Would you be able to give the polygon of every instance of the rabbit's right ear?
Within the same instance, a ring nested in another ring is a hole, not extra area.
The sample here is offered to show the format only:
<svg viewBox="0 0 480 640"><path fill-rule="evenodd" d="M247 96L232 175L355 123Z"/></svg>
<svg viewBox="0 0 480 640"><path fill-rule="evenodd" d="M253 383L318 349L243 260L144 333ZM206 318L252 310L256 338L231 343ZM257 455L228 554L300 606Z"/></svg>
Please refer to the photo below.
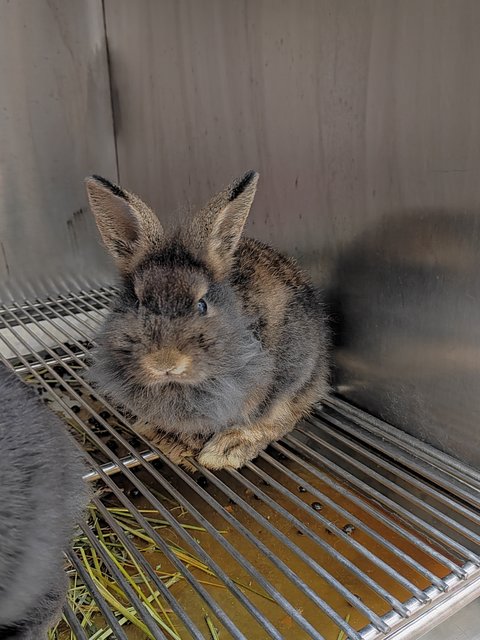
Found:
<svg viewBox="0 0 480 640"><path fill-rule="evenodd" d="M124 190L102 177L93 175L85 180L89 202L102 238L105 245L115 260L120 270L125 271L132 268L148 250L155 246L164 234L163 229L158 219L150 208L138 197Z"/></svg>
<svg viewBox="0 0 480 640"><path fill-rule="evenodd" d="M225 277L231 267L240 238L255 195L259 174L255 171L249 171L240 178L234 181L225 189L214 196L193 218L188 229L188 244L205 259L213 273L218 277Z"/></svg>

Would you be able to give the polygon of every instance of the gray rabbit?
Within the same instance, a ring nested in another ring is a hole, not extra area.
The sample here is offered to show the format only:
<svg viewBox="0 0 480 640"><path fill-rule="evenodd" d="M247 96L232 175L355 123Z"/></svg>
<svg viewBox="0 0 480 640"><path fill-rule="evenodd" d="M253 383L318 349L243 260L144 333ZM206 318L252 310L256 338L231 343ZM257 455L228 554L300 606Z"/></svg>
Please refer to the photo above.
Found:
<svg viewBox="0 0 480 640"><path fill-rule="evenodd" d="M0 364L0 623L0 639L43 640L49 628L60 615L68 583L63 568L63 555L88 499L88 491L81 478L85 470L77 449L58 418L37 399L35 392L24 384L4 366Z"/></svg>
<svg viewBox="0 0 480 640"><path fill-rule="evenodd" d="M86 180L90 204L105 245L114 258L120 274L120 291L99 338L91 376L106 395L137 417L136 428L178 462L185 461L185 455L198 454L199 461L208 468L241 467L273 441L285 435L329 391L328 334L325 312L318 292L296 263L261 242L241 236L256 190L258 174L251 171L212 198L205 207L173 232L166 232L153 212L140 198L96 175Z"/></svg>

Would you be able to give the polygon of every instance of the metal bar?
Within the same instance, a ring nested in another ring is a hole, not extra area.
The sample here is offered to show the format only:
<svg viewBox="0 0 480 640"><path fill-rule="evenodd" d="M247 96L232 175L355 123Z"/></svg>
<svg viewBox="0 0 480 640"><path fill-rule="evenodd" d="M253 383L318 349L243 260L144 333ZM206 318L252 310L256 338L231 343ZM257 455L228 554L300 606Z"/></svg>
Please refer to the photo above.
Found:
<svg viewBox="0 0 480 640"><path fill-rule="evenodd" d="M104 298L105 302L104 304L106 308L107 307L111 304L113 298L116 292L111 291L107 291L104 289L102 290L98 290L98 292L95 292L95 295L99 294L98 295ZM88 294L86 291L86 295L89 295L89 297L95 299L99 299L97 298L92 296L92 294Z"/></svg>
<svg viewBox="0 0 480 640"><path fill-rule="evenodd" d="M94 318L92 314L92 310L99 313L97 309L83 309L73 303L65 303L63 299L59 299L55 306L64 311L66 315L62 316L57 310L58 309L51 308L51 312L64 321L68 318L74 318L78 324L74 325L70 324L75 332L81 334L85 339L92 343L92 338L95 334L96 328L91 326L86 322L86 318L93 322L97 328L101 323ZM82 331L78 325L84 325L83 326L88 332ZM38 308L36 313L40 312L40 308ZM72 339L71 334L68 339Z"/></svg>
<svg viewBox="0 0 480 640"><path fill-rule="evenodd" d="M100 397L93 388L89 387L89 393L102 403L116 417L123 422L124 418L116 409ZM86 363L69 349L65 344L62 348L83 368L87 369ZM124 466L131 468L140 464L136 457L129 456L122 459ZM103 470L110 475L121 470L115 463L108 463L103 466ZM140 454L145 461L151 461L158 458L158 455L152 451L148 451ZM98 475L94 472L90 472L83 478L89 481L97 480ZM81 344L74 339L62 329L54 325L61 333L81 347ZM75 375L76 379L85 387L85 381L80 377ZM42 327L43 331L53 339L53 335L49 331ZM23 310L30 319L31 315L25 310ZM37 311L44 317L42 310ZM62 364L66 361L62 358Z"/></svg>
<svg viewBox="0 0 480 640"><path fill-rule="evenodd" d="M112 475L121 471L121 466L113 462L102 464L101 467L103 472L108 475ZM120 459L123 467L132 468L139 466L140 464L136 457L128 456ZM150 462L154 460L158 459L158 455L152 451L148 451L139 454L146 462ZM83 476L83 479L88 482L92 482L100 479L99 473L95 471L91 471Z"/></svg>
<svg viewBox="0 0 480 640"><path fill-rule="evenodd" d="M75 568L84 583L87 587L98 606L106 621L110 627L115 633L117 640L128 640L128 639L110 608L108 607L86 569L77 556L73 551L68 553L68 558Z"/></svg>
<svg viewBox="0 0 480 640"><path fill-rule="evenodd" d="M104 303L102 304L98 301L98 296L104 296L100 291L97 291L95 297L91 294L84 292L84 298L80 301L88 307L103 319L105 317L102 310L107 310L108 306ZM62 294L57 298L65 302L65 303L73 305L81 309L78 303L78 299L75 297L68 297ZM98 305L101 304L100 308L100 309L95 306L95 304L92 304L91 300Z"/></svg>
<svg viewBox="0 0 480 640"><path fill-rule="evenodd" d="M421 540L410 531L406 530L397 522L390 520L377 509L364 500L333 480L327 475L323 473L278 443L271 445L278 451L301 466L313 475L342 495L346 497L385 526L414 544L423 552L431 556L452 570L457 569L456 565ZM346 510L336 505L336 511L340 513L350 522L361 528L374 539L396 555L400 555L404 561L442 590L446 590L446 583L414 559L387 540L361 520ZM323 464L335 472L335 465L322 456ZM323 494L319 493L318 497L323 500Z"/></svg>
<svg viewBox="0 0 480 640"><path fill-rule="evenodd" d="M62 612L65 619L72 631L74 632L76 640L88 640L88 639L83 629L76 616L72 610L70 605L68 603L64 605Z"/></svg>
<svg viewBox="0 0 480 640"><path fill-rule="evenodd" d="M57 331L66 336L68 340L76 344L78 348L84 350L84 346L62 328L54 323L52 319L46 316L40 308L36 311L43 317L50 322ZM65 344L62 344L62 350L69 355L69 357L79 363L83 369L87 367L86 363ZM46 327L42 325L42 331L53 340L56 337ZM31 314L26 309L21 312L30 319L31 323L34 323L35 321ZM78 330L72 325L71 325L74 331ZM66 323L66 319L62 318L62 321ZM18 324L24 324L20 320ZM89 342L92 342L91 338L88 338ZM62 364L66 360L62 358Z"/></svg>
<svg viewBox="0 0 480 640"><path fill-rule="evenodd" d="M46 315L41 308L37 308L37 312L45 319L51 321L54 327L66 337L80 348L83 346L62 328L55 324ZM69 355L69 360L74 360L83 368L87 368L86 363L78 355L73 353L66 345L61 346ZM116 473L120 471L120 467L114 463L110 462L102 465L103 471L109 475ZM129 456L122 459L123 465L129 468L137 467L140 463L135 457ZM140 454L145 461L149 462L158 459L158 455L152 451L147 451ZM84 475L84 480L91 482L99 479L99 473L92 471ZM56 311L54 311L55 315L61 319L64 323L71 326L77 332L76 327L68 322L68 316L62 316ZM15 303L14 307L22 311L34 322L33 318L26 308L22 308ZM114 414L117 413L117 417L123 420L123 416L117 412L113 407L109 407ZM42 327L46 334L53 338L53 335L46 329ZM95 396L98 400L102 399L95 392ZM52 358L51 364L59 361ZM66 361L62 356L62 363ZM104 406L107 403L103 401Z"/></svg>
<svg viewBox="0 0 480 640"><path fill-rule="evenodd" d="M370 608L358 601L358 598L330 574L321 567L294 544L265 518L259 514L238 495L213 474L193 461L192 463L215 485L239 505L267 530L282 541L289 549L301 557L303 561L319 575L338 590L352 606L358 608L380 631L389 632L389 627ZM312 532L301 522L281 507L270 500L263 491L234 470L229 470L232 476L253 491L262 500L273 507L277 511L314 540L325 550L346 567L350 568L355 575L364 581L392 604L391 600L402 609L401 603L392 599L390 595L366 575ZM355 631L339 623L344 622L340 617L338 625L347 632L351 638L358 637Z"/></svg>
<svg viewBox="0 0 480 640"><path fill-rule="evenodd" d="M180 505L185 507L206 530L213 535L220 545L224 547L236 561L252 575L256 581L297 623L314 638L322 640L322 637L299 613L255 568L245 557L241 556L235 547L234 547L220 536L216 535L215 531L207 519L154 469L149 468L151 475L178 501ZM213 562L194 541L190 543L207 563L212 566L222 580L227 584L229 580L223 572L213 565ZM182 469L177 468L178 475L185 474L183 478L195 490L201 495L202 490L198 486ZM158 450L154 448L162 462L175 466ZM270 626L269 632L272 638L281 638L274 626ZM205 492L208 504L212 507L211 496ZM222 517L228 520L228 512L222 512ZM142 493L151 501L143 486ZM262 620L262 625L266 624L267 620Z"/></svg>
<svg viewBox="0 0 480 640"><path fill-rule="evenodd" d="M45 359L45 361L39 361L35 363L33 363L32 367L36 369L40 369L44 368L45 362L49 364L53 364L54 362L53 360L49 359ZM13 367L13 370L18 374L22 374L27 372L27 370L22 364L21 366L17 366ZM69 356L64 356L66 357L62 357L62 361L68 362L72 360L73 359Z"/></svg>
<svg viewBox="0 0 480 640"><path fill-rule="evenodd" d="M480 536L430 504L395 483L383 477L383 484L431 515L454 531L480 545ZM442 500L448 506L450 506L451 499L446 496L436 495L437 493L426 482L424 486L416 480L418 479L409 476L402 471L366 448L361 453L386 471L392 473L408 482L424 493L428 494L440 501ZM332 430L317 419L311 418L308 421L318 428L328 429L329 433L333 434L336 439L351 448L355 445L347 438L338 433L338 430ZM471 514L470 520L477 522L480 526L480 520L475 514ZM372 476L377 473L371 470ZM480 562L480 557L477 555L477 561ZM458 511L463 514L459 506ZM474 562L473 557L469 557Z"/></svg>
<svg viewBox="0 0 480 640"><path fill-rule="evenodd" d="M143 556L140 553L137 548L125 534L121 527L118 525L107 509L100 500L94 498L93 502L105 521L115 533L131 557L134 557L138 564L144 570L176 614L189 631L193 638L201 638L202 634L198 628L191 620L184 610L173 596L170 591L149 564L144 562Z"/></svg>
<svg viewBox="0 0 480 640"><path fill-rule="evenodd" d="M317 605L322 610L337 623L339 627L351 634L352 640L361 640L357 633L348 626L340 616L307 585L279 558L273 554L270 549L255 536L241 523L227 511L215 500L207 493L208 499L208 504L248 540L264 554L270 561ZM246 509L251 516L255 513L240 497L225 489L222 488L227 495L234 496L237 504L244 504ZM280 532L276 531L274 535L282 541L290 550L295 552L295 546ZM268 530L273 533L274 529L265 518L256 513L258 522ZM297 548L298 552L311 568L315 570L314 563L309 559ZM210 478L211 474L204 468L192 461L193 464ZM311 637L318 638L323 638L313 628L308 632L316 634ZM195 482L191 481L187 483L194 489ZM217 486L224 485L219 480ZM355 600L353 594L351 594L354 602ZM323 570L317 566L322 573Z"/></svg>
<svg viewBox="0 0 480 640"><path fill-rule="evenodd" d="M210 497L209 504L252 543L278 568L297 586L305 592L315 604L337 623L339 627L348 633L352 640L361 640L360 636L325 602L321 599L278 558L257 538L236 519L228 513L224 514L224 509ZM340 584L336 580L295 545L281 532L270 524L268 520L256 512L241 497L230 490L226 485L207 470L194 461L191 462L227 495L233 499L260 524L282 542L291 551L297 554L305 563L330 584L334 584L344 597L355 606L359 605L357 598ZM364 612L369 619L374 619L384 631L388 629L370 609L364 606Z"/></svg>
<svg viewBox="0 0 480 640"><path fill-rule="evenodd" d="M119 411L97 393L91 386L86 384L85 380L75 374L76 379L83 387L88 389L89 393L103 405L113 415L121 422L125 424L125 418ZM81 358L75 354L65 345L61 347L84 369L88 369L86 362ZM139 461L133 457L127 457L122 460L126 466L131 468L138 465ZM158 455L151 451L141 454L145 461L150 461L158 458ZM111 466L105 465L105 468L109 468L110 475L120 470L115 464L111 463ZM54 325L62 333L69 338L80 347L83 346L76 341L63 330ZM88 474L85 479L92 481L96 478ZM132 431L131 426L127 424L129 431ZM58 361L59 355L52 362ZM61 359L63 364L65 360L62 355ZM91 345L96 343L90 339ZM50 332L44 331L48 335Z"/></svg>
<svg viewBox="0 0 480 640"><path fill-rule="evenodd" d="M435 459L437 465L442 467L446 473L451 474L455 471L457 480L468 478L475 482L480 489L480 473L475 469L424 442L397 428L349 404L337 396L324 400L323 404L348 417L363 424L381 438L387 438L397 446L401 445L411 454L417 458L421 457L428 465Z"/></svg>
<svg viewBox="0 0 480 640"><path fill-rule="evenodd" d="M50 297L45 300L39 300L33 303L31 303L26 300L20 305L20 309L41 306L47 306L50 304L56 304L56 299L51 297ZM100 294L101 290L104 294L104 290L94 289L87 293L79 291L78 293L74 294L75 299L81 300L83 296L98 292ZM8 311L13 307L8 302L4 306ZM112 288L112 292L115 290ZM2 313L0 310L0 315Z"/></svg>
<svg viewBox="0 0 480 640"><path fill-rule="evenodd" d="M69 303L73 309L68 308L62 297L62 299L58 301L57 306L65 311L66 317L75 318L79 324L81 324L88 330L89 334L82 333L85 338L91 341L96 329L88 324L85 319L86 317L97 325L98 327L101 323L95 319L89 310L82 309L78 305L74 305L74 303ZM92 307L92 310L98 313L98 311ZM78 317L81 315L85 317ZM79 329L76 330L80 333ZM63 316L59 316L63 319Z"/></svg>
<svg viewBox="0 0 480 640"><path fill-rule="evenodd" d="M88 296L88 299L84 300L84 304L94 312L101 317L101 321L97 320L92 317L92 318L99 326L105 318L104 313L101 313L100 310L95 307L89 300L92 299L92 296ZM82 309L74 300L68 301L66 300L65 296L61 295L59 299L70 304L80 310ZM108 307L104 304L101 309L107 311Z"/></svg>
<svg viewBox="0 0 480 640"><path fill-rule="evenodd" d="M54 337L50 334L49 333L49 332L45 332L48 334L52 337ZM134 459L131 459L130 462L130 464L132 464L132 460ZM84 366L85 366L83 362L80 363ZM32 317L30 316L32 315L28 314L30 318ZM150 455L154 455L156 454L152 454Z"/></svg>
<svg viewBox="0 0 480 640"><path fill-rule="evenodd" d="M246 558L241 556L237 549L221 537L216 536L218 543L225 548L236 561L243 566L263 589L291 616L293 620L316 640L323 640L322 636L303 617L280 592L267 581ZM195 517L197 521L211 533L216 535L209 521L189 502L159 474L152 468L151 475L183 506ZM217 510L216 506L212 501L212 497L197 485L195 481L179 467L174 464L157 449L153 447L158 454L163 463L173 468L182 479L202 498L202 493L207 504ZM233 521L238 528L238 522L233 519L228 512L222 509L220 513L228 522ZM262 550L266 549L256 537L254 544ZM274 562L275 557L268 551L268 558ZM287 568L290 577L293 581L294 573ZM303 582L302 586L304 591L307 587Z"/></svg>
<svg viewBox="0 0 480 640"><path fill-rule="evenodd" d="M227 619L224 620L225 616L223 611L204 588L196 579L186 566L172 553L167 544L136 507L125 495L121 488L112 482L111 478L105 475L102 471L101 467L95 463L91 456L88 456L90 463L108 487L119 501L135 518L138 525L143 528L154 541L158 548L164 553L167 558L182 575L209 607L214 614L219 618L235 640L247 640L243 634ZM180 606L170 593L167 599L182 620L186 614L180 607ZM194 623L188 622L185 626L189 627ZM202 636L193 635L195 640Z"/></svg>
<svg viewBox="0 0 480 640"><path fill-rule="evenodd" d="M260 499L265 501L303 533L323 548L339 562L352 571L356 577L360 579L390 603L393 609L398 611L400 615L406 616L408 613L402 603L395 598L352 563L313 532L287 510L271 500L259 487L255 485L239 472L231 471L230 473L240 482L246 486L257 495ZM268 483L272 484L270 477L256 466L251 468L254 472L267 482L266 478L269 478ZM443 581L433 574L429 574L432 576L432 582L437 583L439 589L444 590L448 587ZM285 496L290 500L299 506L295 495L285 489ZM308 490L313 487L304 479L297 476L303 487ZM317 491L311 491L312 494L322 499L323 494ZM310 507L302 503L302 508L311 515ZM353 522L357 519L353 517L349 517L349 522ZM418 566L425 570L425 578L429 573L421 565ZM366 530L366 525L361 523L363 529ZM399 549L397 553L404 554ZM292 478L297 474L292 474ZM286 450L281 447L280 450Z"/></svg>
<svg viewBox="0 0 480 640"><path fill-rule="evenodd" d="M190 585L205 602L212 612L221 622L234 640L248 640L244 635L226 615L217 603L209 593L197 580L186 566L172 553L167 544L144 517L131 501L125 496L123 492L118 486L114 484L108 476L104 477L98 465L97 470L104 480L115 496L128 511L133 514L137 522L148 534L152 538L159 549L164 553L166 557L187 581ZM195 640L200 636L193 635Z"/></svg>
<svg viewBox="0 0 480 640"><path fill-rule="evenodd" d="M103 553L102 547L97 539L92 533L89 527L85 524L81 522L80 527L92 546L102 559L109 572L116 582L128 597L130 602L135 608L140 617L152 635L155 640L166 640L166 637L155 620L144 606L137 595L134 590L112 561L108 554Z"/></svg>
<svg viewBox="0 0 480 640"><path fill-rule="evenodd" d="M480 528L480 516L461 503L438 491L435 487L423 482L395 465L395 473L400 478L431 496L476 524ZM438 473L434 474L428 467L413 460L406 461L407 456L396 450L395 457L396 461L420 474L437 484L441 484L445 489L454 494L460 491L458 487ZM351 426L327 414L314 417L315 424L319 423L324 427L326 422L356 438L360 438L364 442L378 450L379 444L377 440L369 434L359 433L358 426L356 430ZM382 464L384 468L389 466L388 462L372 452L368 454L378 464ZM392 454L392 444L382 442L383 452L387 455ZM468 492L463 490L460 496L465 500L474 500L473 491ZM476 499L479 505L480 499ZM330 430L335 431L330 426Z"/></svg>
<svg viewBox="0 0 480 640"><path fill-rule="evenodd" d="M281 494L286 496L299 507L307 511L327 529L332 533L354 548L359 553L369 559L372 563L376 565L392 578L401 584L421 602L426 603L428 600L423 591L401 575L374 554L316 511L311 512L311 508L301 500L292 494L273 478L251 463L247 463L248 468L253 471L266 481L273 487L275 487ZM390 603L395 610L407 617L408 613L403 606L397 599L393 605L390 597ZM281 469L281 465L270 456L259 454L273 466ZM303 480L303 485L314 494L316 488ZM324 503L332 507L333 501L327 502L324 497ZM301 478L298 479L302 482Z"/></svg>
<svg viewBox="0 0 480 640"><path fill-rule="evenodd" d="M446 547L455 550L462 557L467 558L475 563L478 562L478 557L468 549L425 521L386 496L367 485L364 486L368 486L368 491L371 496L376 498L380 503L385 505L393 511L397 516L401 515L406 518L407 522L413 523L434 538L441 541ZM326 441L319 438L314 434L299 427L298 431L330 451L350 464L381 483L387 486L388 481L382 476L353 458L345 454ZM289 434L285 439L288 442L293 442L295 446L311 457L316 457L316 452L306 447L293 436ZM350 476L347 471L342 471L345 478ZM456 570L461 572L461 568L457 567Z"/></svg>
<svg viewBox="0 0 480 640"><path fill-rule="evenodd" d="M251 463L247 463L247 467L265 480L268 478L268 483L275 488L283 495L307 512L332 533L346 542L362 555L366 557L392 578L398 582L422 602L426 603L428 600L423 591L418 588L408 580L399 574L388 565L384 561L377 557L365 547L348 535L333 523L316 511L312 511L310 507L297 497L287 490L282 485L260 469L259 467ZM288 471L287 475L298 482L299 480L314 496L317 490L303 479L287 470L282 471ZM282 470L281 465L267 454L261 454L259 455L274 467ZM400 610L405 617L407 613L402 604L397 601L398 604L393 608ZM323 501L330 506L334 504L331 500L326 501L324 496Z"/></svg>
<svg viewBox="0 0 480 640"><path fill-rule="evenodd" d="M79 334L90 343L93 344L93 339L94 329L90 328L83 319L78 317L78 314L74 314L70 311L61 303L57 305L69 315L62 315L55 309L50 310L54 317L59 319L68 326L72 327L72 330ZM52 322L53 318L48 318L41 308L37 308L37 313L43 314L43 317L47 318L51 321L55 328L64 333L68 340L73 342L83 349L85 348L74 337L63 330L57 325ZM78 326L79 323L88 328L89 328L92 333L88 334L81 330ZM70 320L70 318L74 318L78 324L74 325ZM84 312L85 316L89 312Z"/></svg>

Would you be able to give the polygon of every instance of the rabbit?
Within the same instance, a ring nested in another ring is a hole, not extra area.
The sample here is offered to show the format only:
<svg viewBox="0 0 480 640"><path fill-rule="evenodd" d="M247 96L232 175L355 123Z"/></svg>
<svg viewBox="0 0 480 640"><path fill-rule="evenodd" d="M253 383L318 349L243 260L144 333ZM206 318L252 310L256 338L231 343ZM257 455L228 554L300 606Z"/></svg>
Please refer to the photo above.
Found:
<svg viewBox="0 0 480 640"><path fill-rule="evenodd" d="M86 177L87 196L103 242L113 258L120 276L119 293L98 337L96 350L92 355L91 377L100 391L120 407L137 417L135 429L178 461L195 454L199 463L208 469L239 468L293 428L329 390L329 336L326 315L319 293L293 260L257 240L241 236L256 191L258 174L251 170L216 195L187 221L167 233L152 210L137 196L99 176Z"/></svg>
<svg viewBox="0 0 480 640"><path fill-rule="evenodd" d="M40 402L34 391L30 389L4 366L0 364L0 450L1 454L0 473L0 639L43 640L47 638L47 632L60 616L67 588L67 578L63 569L63 553L67 548L76 523L81 518L87 503L89 493L82 479L85 470L76 447L58 418Z"/></svg>

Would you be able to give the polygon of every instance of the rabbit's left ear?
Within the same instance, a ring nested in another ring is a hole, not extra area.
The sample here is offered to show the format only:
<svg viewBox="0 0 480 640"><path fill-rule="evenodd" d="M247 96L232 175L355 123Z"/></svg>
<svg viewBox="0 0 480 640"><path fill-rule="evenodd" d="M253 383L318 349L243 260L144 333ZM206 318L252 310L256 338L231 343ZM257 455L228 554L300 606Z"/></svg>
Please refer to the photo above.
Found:
<svg viewBox="0 0 480 640"><path fill-rule="evenodd" d="M249 171L242 177L234 181L223 191L214 196L200 212L194 217L189 230L190 242L205 255L207 261L217 275L221 275L227 273L230 267L255 195L259 174L254 171Z"/></svg>

